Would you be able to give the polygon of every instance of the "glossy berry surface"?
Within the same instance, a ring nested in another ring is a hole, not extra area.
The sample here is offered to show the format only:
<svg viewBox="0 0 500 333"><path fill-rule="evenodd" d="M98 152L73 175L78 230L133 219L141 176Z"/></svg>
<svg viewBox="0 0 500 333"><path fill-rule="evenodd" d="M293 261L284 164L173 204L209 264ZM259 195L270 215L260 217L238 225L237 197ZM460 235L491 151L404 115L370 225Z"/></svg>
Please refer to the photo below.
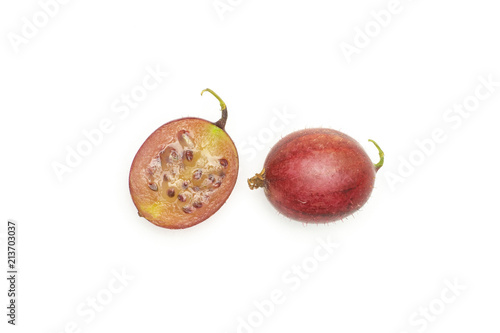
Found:
<svg viewBox="0 0 500 333"><path fill-rule="evenodd" d="M278 211L289 218L300 221L314 223L322 223L335 221L351 215L365 204L371 194L374 184L376 173L383 163L383 153L378 146L381 160L377 165L373 164L364 150L354 139L343 133L331 129L318 128L297 131L281 139L271 150L266 158L263 171L247 181L251 189L263 187L267 198Z"/></svg>

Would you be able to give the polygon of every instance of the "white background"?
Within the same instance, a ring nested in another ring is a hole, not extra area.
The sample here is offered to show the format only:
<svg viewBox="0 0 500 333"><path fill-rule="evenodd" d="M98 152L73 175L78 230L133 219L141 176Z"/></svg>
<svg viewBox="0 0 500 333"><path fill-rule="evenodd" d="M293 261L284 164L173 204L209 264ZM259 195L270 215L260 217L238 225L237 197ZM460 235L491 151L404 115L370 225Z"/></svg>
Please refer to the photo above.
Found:
<svg viewBox="0 0 500 333"><path fill-rule="evenodd" d="M210 0L178 1L69 1L16 50L11 41L13 34L22 36L23 26L42 10L37 0L3 1L0 6L0 80L1 190L0 231L1 261L6 273L6 227L8 218L18 222L18 326L7 325L7 280L0 282L2 331L16 332L316 332L498 332L500 304L498 170L499 87L457 126L444 118L448 109L474 95L482 76L500 82L499 8L494 0L455 1L401 0L398 13L348 61L341 49L342 42L353 44L358 30L374 24L370 12L387 9L390 1L295 1L233 0L221 17ZM235 189L224 207L208 220L188 230L163 230L138 217L128 191L128 173L134 155L147 136L165 122L189 115L216 121L220 115L218 102L210 95L200 97L201 89L212 88L228 103L229 119L226 128L240 151L240 174ZM261 191L249 191L245 180L261 170L266 154L279 138L298 129L320 126L341 130L359 141L376 163L379 156L367 139L375 139L386 152L386 165L379 171L375 190L364 208L345 221L317 226L292 221L276 213ZM97 128L103 119L111 119L114 127L81 163L58 180L52 164L65 162L68 147L75 149L85 138L83 132ZM113 112L113 103L142 83L147 67L160 69L170 75L124 118ZM422 159L416 141L428 141L435 129L442 129L447 137ZM321 242L336 241L340 246L316 267L313 254ZM259 312L254 302L265 304L274 290L283 292L282 302ZM113 275L124 271L131 278L121 290L110 295L109 284L118 287ZM413 172L401 175L402 160L417 159ZM299 279L290 269L304 265L311 272ZM447 287L448 282L467 287L454 295ZM88 302L95 297L105 304L93 311ZM432 321L417 314L431 306ZM391 185L390 176L399 175L401 181ZM446 304L441 300L442 294L454 298ZM275 114L290 114L283 121Z"/></svg>

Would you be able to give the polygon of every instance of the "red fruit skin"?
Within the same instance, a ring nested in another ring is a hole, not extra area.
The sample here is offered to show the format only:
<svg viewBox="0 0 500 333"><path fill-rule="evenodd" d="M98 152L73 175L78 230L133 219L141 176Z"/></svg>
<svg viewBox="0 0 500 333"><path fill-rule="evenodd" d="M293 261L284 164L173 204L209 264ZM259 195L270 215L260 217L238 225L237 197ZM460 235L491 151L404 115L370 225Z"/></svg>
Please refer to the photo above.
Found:
<svg viewBox="0 0 500 333"><path fill-rule="evenodd" d="M265 193L268 199L276 209L284 215L295 220L312 223L321 223L330 222L344 218L352 214L364 205L370 196L374 185L376 170L371 160L357 141L345 134L331 129L317 128L319 129L307 129L295 132L283 138L272 148L265 161Z"/></svg>

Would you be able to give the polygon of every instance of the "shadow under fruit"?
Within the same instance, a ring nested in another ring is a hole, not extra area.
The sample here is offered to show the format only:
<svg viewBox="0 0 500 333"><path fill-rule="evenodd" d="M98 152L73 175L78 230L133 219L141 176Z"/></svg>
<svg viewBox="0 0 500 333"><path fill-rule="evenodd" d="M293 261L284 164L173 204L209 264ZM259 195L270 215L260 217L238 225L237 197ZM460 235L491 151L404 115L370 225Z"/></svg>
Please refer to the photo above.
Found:
<svg viewBox="0 0 500 333"><path fill-rule="evenodd" d="M207 91L214 95L220 102L222 113L221 119L214 123L198 118L183 118L166 123L150 135L136 154L131 167L129 179L129 186L132 199L138 210L138 214L158 226L171 229L179 229L191 227L205 220L215 213L226 201L233 189L237 178L239 165L236 147L231 139L224 129L227 118L227 109L225 104L219 96L209 89L205 89L202 93Z"/></svg>

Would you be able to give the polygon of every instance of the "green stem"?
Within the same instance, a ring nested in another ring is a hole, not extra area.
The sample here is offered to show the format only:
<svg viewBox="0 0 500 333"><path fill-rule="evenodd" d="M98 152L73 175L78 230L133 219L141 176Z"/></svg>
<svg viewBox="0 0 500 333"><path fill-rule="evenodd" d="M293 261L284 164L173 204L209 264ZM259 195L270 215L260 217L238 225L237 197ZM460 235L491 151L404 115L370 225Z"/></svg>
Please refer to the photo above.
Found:
<svg viewBox="0 0 500 333"><path fill-rule="evenodd" d="M222 117L215 123L215 125L224 130L228 116L227 108L225 102L212 90L208 88L201 92L201 96L206 90L219 100L221 108L222 113Z"/></svg>
<svg viewBox="0 0 500 333"><path fill-rule="evenodd" d="M377 143L371 139L367 141L369 141L373 143L375 145L379 152L380 161L376 164L374 164L375 170L376 172L383 166L384 162L384 153Z"/></svg>

